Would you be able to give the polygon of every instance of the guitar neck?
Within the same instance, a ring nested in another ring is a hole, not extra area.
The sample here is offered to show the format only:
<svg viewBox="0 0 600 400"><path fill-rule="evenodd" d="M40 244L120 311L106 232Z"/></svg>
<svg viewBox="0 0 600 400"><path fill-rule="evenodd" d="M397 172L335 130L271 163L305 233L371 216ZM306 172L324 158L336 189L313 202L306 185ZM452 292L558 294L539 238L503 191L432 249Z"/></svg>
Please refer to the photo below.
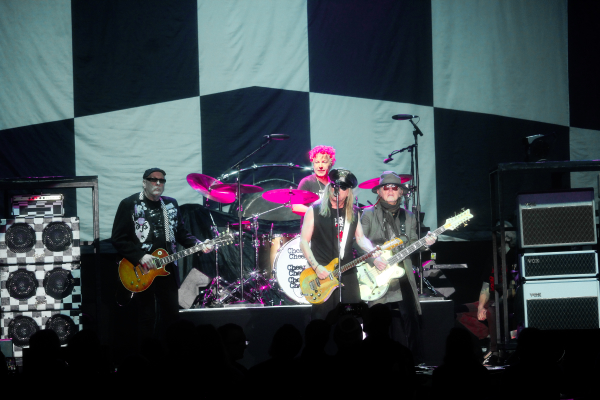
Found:
<svg viewBox="0 0 600 400"><path fill-rule="evenodd" d="M425 238L422 238L404 249L396 254L392 257L387 260L390 265L395 264L404 259L417 250L425 245ZM445 231L446 229L443 225L431 233L436 236L437 236Z"/></svg>
<svg viewBox="0 0 600 400"><path fill-rule="evenodd" d="M334 272L334 276L339 274L339 269L341 269L342 273L343 273L354 267L367 259L372 256L372 254L379 250L380 250L380 246L376 246L376 248L360 257L355 259L351 262L344 265L339 268L336 268Z"/></svg>
<svg viewBox="0 0 600 400"><path fill-rule="evenodd" d="M157 263L161 266L171 263L179 259L201 251L204 247L204 243L201 243L189 248L157 260Z"/></svg>

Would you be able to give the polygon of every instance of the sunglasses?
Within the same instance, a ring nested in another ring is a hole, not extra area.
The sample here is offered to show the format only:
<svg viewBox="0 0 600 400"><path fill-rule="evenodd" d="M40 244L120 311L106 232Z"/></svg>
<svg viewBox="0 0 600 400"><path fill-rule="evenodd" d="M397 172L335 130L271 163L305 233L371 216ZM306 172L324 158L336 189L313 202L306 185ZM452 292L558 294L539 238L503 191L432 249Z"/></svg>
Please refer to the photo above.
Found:
<svg viewBox="0 0 600 400"><path fill-rule="evenodd" d="M166 179L152 178L145 178L146 180L150 182L155 183L160 182L158 183L164 184L166 183Z"/></svg>
<svg viewBox="0 0 600 400"><path fill-rule="evenodd" d="M392 184L388 184L382 187L384 188L382 189L386 190L390 190L397 191L399 190L399 186Z"/></svg>

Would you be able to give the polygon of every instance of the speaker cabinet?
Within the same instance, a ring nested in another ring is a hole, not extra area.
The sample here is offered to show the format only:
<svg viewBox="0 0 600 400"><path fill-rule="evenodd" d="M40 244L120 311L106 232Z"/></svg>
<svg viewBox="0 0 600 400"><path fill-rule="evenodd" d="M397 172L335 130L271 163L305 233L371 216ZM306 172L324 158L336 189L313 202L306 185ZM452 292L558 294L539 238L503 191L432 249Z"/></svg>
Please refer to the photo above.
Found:
<svg viewBox="0 0 600 400"><path fill-rule="evenodd" d="M3 313L0 321L1 339L12 339L14 357L18 358L23 356L23 348L29 348L29 340L34 333L41 329L50 329L56 332L59 338L61 345L66 345L71 337L80 330L80 311L70 310L55 311L37 311L13 312Z"/></svg>
<svg viewBox="0 0 600 400"><path fill-rule="evenodd" d="M36 218L20 218L0 220L0 265L30 264L47 263L68 263L80 260L80 244L79 219L75 217L68 218L50 217L38 217Z"/></svg>
<svg viewBox="0 0 600 400"><path fill-rule="evenodd" d="M572 251L568 252L534 253L525 254L520 257L520 263L522 276L528 280L533 279L572 278L595 277L598 272L598 254L594 251Z"/></svg>
<svg viewBox="0 0 600 400"><path fill-rule="evenodd" d="M545 247L554 246L590 245L597 243L595 216L594 193L593 188L559 192L523 194L518 196L519 224L519 243L521 248Z"/></svg>
<svg viewBox="0 0 600 400"><path fill-rule="evenodd" d="M600 329L599 309L600 311L599 296L600 287L597 279L565 279L563 280L526 282L522 285L523 295L525 326L548 330L581 329Z"/></svg>
<svg viewBox="0 0 600 400"><path fill-rule="evenodd" d="M36 264L38 265L10 266L0 268L0 309L4 312L8 312L42 310L79 309L81 304L81 288L79 264Z"/></svg>

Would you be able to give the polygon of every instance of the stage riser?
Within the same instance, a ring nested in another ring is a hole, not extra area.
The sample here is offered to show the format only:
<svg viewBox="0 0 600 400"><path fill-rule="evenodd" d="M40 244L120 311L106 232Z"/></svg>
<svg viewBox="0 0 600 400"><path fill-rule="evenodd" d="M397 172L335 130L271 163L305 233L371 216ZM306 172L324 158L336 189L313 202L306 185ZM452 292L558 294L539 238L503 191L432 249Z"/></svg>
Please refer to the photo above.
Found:
<svg viewBox="0 0 600 400"><path fill-rule="evenodd" d="M246 308L198 309L180 310L180 318L191 321L196 325L201 324L211 324L216 327L229 323L235 323L242 327L250 344L246 350L244 358L240 362L248 368L267 359L270 345L274 334L283 324L290 324L296 327L303 335L306 327L310 321L311 306L304 305L290 306ZM454 324L454 309L452 300L421 302L423 312L422 321L422 333L424 352L424 362L428 365L440 365L444 355L446 338ZM338 350L331 339L326 350L330 354L334 354Z"/></svg>

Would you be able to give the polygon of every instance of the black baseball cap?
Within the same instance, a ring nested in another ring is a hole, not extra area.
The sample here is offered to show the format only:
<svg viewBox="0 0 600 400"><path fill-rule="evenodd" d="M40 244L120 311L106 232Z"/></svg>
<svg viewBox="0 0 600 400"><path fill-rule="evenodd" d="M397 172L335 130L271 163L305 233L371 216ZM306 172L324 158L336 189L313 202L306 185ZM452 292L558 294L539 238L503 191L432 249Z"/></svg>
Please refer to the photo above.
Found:
<svg viewBox="0 0 600 400"><path fill-rule="evenodd" d="M146 170L143 175L143 179L145 179L151 174L154 172L160 172L165 176L166 176L166 172L163 170L159 168L154 167Z"/></svg>

